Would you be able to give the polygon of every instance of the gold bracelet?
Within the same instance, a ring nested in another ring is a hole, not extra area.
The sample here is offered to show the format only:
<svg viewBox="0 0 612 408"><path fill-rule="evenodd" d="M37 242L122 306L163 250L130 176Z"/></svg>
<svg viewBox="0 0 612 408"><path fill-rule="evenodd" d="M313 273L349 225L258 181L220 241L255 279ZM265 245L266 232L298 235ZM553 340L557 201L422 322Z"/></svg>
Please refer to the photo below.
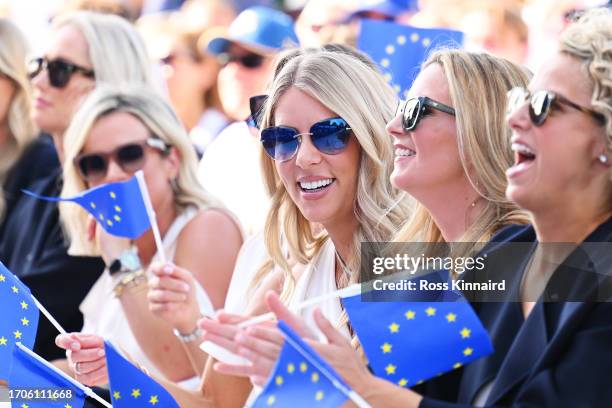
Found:
<svg viewBox="0 0 612 408"><path fill-rule="evenodd" d="M146 279L145 273L143 269L139 269L139 270L127 273L123 276L119 282L113 289L114 297L118 298L122 296L124 289L134 287L145 281Z"/></svg>

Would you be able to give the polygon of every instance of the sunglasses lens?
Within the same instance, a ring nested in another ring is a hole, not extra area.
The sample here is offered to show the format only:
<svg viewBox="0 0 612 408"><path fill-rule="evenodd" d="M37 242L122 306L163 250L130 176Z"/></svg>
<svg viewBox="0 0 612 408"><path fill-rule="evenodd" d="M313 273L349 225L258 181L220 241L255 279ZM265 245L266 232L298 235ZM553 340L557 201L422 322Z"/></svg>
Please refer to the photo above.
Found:
<svg viewBox="0 0 612 408"><path fill-rule="evenodd" d="M548 92L544 91L534 93L532 97L530 103L529 109L530 117L532 121L535 126L539 126L543 124L547 117L549 112L552 101L552 96Z"/></svg>
<svg viewBox="0 0 612 408"><path fill-rule="evenodd" d="M255 68L260 67L263 61L263 57L256 54L250 54L243 57L242 56L241 62L244 67L249 68Z"/></svg>
<svg viewBox="0 0 612 408"><path fill-rule="evenodd" d="M337 118L335 119L331 119L314 124L311 129L311 139L316 148L323 153L328 154L337 154L346 148L349 138L348 124L343 119Z"/></svg>
<svg viewBox="0 0 612 408"><path fill-rule="evenodd" d="M144 155L144 151L143 146L136 144L131 144L121 147L117 152L117 160L119 164L125 172L134 172L138 170L142 167L143 163Z"/></svg>
<svg viewBox="0 0 612 408"><path fill-rule="evenodd" d="M289 160L296 152L299 146L299 141L297 137L295 137L297 133L294 129L281 127L273 127L262 130L261 135L261 139L264 149L269 156L275 160L282 161Z"/></svg>
<svg viewBox="0 0 612 408"><path fill-rule="evenodd" d="M94 154L92 155L84 156L79 159L78 163L78 167L82 176L86 180L90 181L98 179L103 178L106 173L107 169L107 162L105 158L100 155Z"/></svg>
<svg viewBox="0 0 612 408"><path fill-rule="evenodd" d="M29 62L27 66L27 70L29 79L33 79L34 78L41 72L43 64L43 59L41 58L37 58L30 61Z"/></svg>
<svg viewBox="0 0 612 408"><path fill-rule="evenodd" d="M418 122L419 118L420 107L420 103L419 99L415 98L416 99L411 99L406 102L403 114L403 125L405 130L411 130L415 128Z"/></svg>
<svg viewBox="0 0 612 408"><path fill-rule="evenodd" d="M70 78L71 72L68 66L64 62L60 61L49 61L48 66L49 81L52 86L58 88L62 88L68 84Z"/></svg>
<svg viewBox="0 0 612 408"><path fill-rule="evenodd" d="M522 88L514 88L507 92L507 103L506 114L510 114L515 111L518 107L522 105L526 98L526 91Z"/></svg>

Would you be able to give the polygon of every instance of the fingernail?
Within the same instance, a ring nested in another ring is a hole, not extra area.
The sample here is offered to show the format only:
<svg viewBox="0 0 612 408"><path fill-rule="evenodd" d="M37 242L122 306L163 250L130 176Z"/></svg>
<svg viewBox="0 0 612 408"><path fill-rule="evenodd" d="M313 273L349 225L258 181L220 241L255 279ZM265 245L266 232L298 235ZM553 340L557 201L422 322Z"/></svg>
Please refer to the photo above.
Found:
<svg viewBox="0 0 612 408"><path fill-rule="evenodd" d="M189 291L190 288L188 284L184 283L181 284L181 289L186 292Z"/></svg>
<svg viewBox="0 0 612 408"><path fill-rule="evenodd" d="M163 268L163 272L167 274L171 274L173 269L172 265L170 264L165 264Z"/></svg>
<svg viewBox="0 0 612 408"><path fill-rule="evenodd" d="M74 350L76 350L80 349L80 344L76 342L72 342L74 343L71 343L70 348Z"/></svg>
<svg viewBox="0 0 612 408"><path fill-rule="evenodd" d="M99 349L101 350L98 350L97 354L100 358L101 357L105 355L105 351L104 349Z"/></svg>

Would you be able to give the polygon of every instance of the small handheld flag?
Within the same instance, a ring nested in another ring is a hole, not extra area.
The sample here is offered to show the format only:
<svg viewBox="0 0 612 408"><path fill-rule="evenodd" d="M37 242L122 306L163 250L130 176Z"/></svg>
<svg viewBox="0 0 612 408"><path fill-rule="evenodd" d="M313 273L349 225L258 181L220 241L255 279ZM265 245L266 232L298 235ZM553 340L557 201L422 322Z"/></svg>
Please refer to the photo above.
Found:
<svg viewBox="0 0 612 408"><path fill-rule="evenodd" d="M321 407L339 407L350 398L360 407L368 407L367 403L361 399L319 355L309 346L283 321L279 321L278 327L283 333L286 339L272 373L262 392L252 405L253 408L274 407L310 408L314 406Z"/></svg>
<svg viewBox="0 0 612 408"><path fill-rule="evenodd" d="M35 341L37 331L39 316L39 311L29 289L0 262L0 303L2 311L2 318L0 318L0 379L8 379L13 357L13 350L18 342L20 342L28 347L32 348Z"/></svg>
<svg viewBox="0 0 612 408"><path fill-rule="evenodd" d="M110 388L112 401L114 408L132 408L145 407L149 408L157 406L167 408L179 408L179 406L169 392L154 380L119 354L113 346L109 343L105 342L106 359L108 368Z"/></svg>
<svg viewBox="0 0 612 408"><path fill-rule="evenodd" d="M460 47L463 42L463 33L457 31L445 29L428 29L412 27L391 22L370 20L364 19L361 23L361 27L358 42L358 48L370 56L378 65L387 80L401 98L406 98L409 89L414 79L419 72L421 64L427 58L427 54L437 47L444 46L454 48Z"/></svg>
<svg viewBox="0 0 612 408"><path fill-rule="evenodd" d="M12 408L79 408L83 406L85 397L85 392L75 380L71 380L66 376L20 343L13 349L13 362L9 378L9 388L15 390L29 390L33 392L24 396L19 393L13 393Z"/></svg>
<svg viewBox="0 0 612 408"><path fill-rule="evenodd" d="M38 199L55 202L61 201L77 203L92 215L100 225L110 234L133 239L137 238L149 229L151 225L139 183L136 176L126 181L111 183L98 186L72 197L55 197L43 196L24 190L25 193Z"/></svg>
<svg viewBox="0 0 612 408"><path fill-rule="evenodd" d="M435 376L458 368L493 352L493 348L488 334L474 311L462 295L456 292L448 290L439 294L441 301L418 301L386 302L364 301L361 295L344 298L342 302L348 314L350 322L367 356L370 366L376 375L404 387L411 387Z"/></svg>

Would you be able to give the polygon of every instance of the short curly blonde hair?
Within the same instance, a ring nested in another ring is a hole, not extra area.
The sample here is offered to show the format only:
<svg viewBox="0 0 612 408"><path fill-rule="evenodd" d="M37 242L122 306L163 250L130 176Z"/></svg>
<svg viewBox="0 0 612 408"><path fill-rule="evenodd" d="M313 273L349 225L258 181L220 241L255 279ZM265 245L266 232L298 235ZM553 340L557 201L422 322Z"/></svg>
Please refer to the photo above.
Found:
<svg viewBox="0 0 612 408"><path fill-rule="evenodd" d="M605 8L598 8L587 11L574 23L569 26L562 34L560 38L560 51L579 59L593 86L593 91L591 101L594 110L602 114L605 119L606 143L608 151L612 154L612 10Z"/></svg>

